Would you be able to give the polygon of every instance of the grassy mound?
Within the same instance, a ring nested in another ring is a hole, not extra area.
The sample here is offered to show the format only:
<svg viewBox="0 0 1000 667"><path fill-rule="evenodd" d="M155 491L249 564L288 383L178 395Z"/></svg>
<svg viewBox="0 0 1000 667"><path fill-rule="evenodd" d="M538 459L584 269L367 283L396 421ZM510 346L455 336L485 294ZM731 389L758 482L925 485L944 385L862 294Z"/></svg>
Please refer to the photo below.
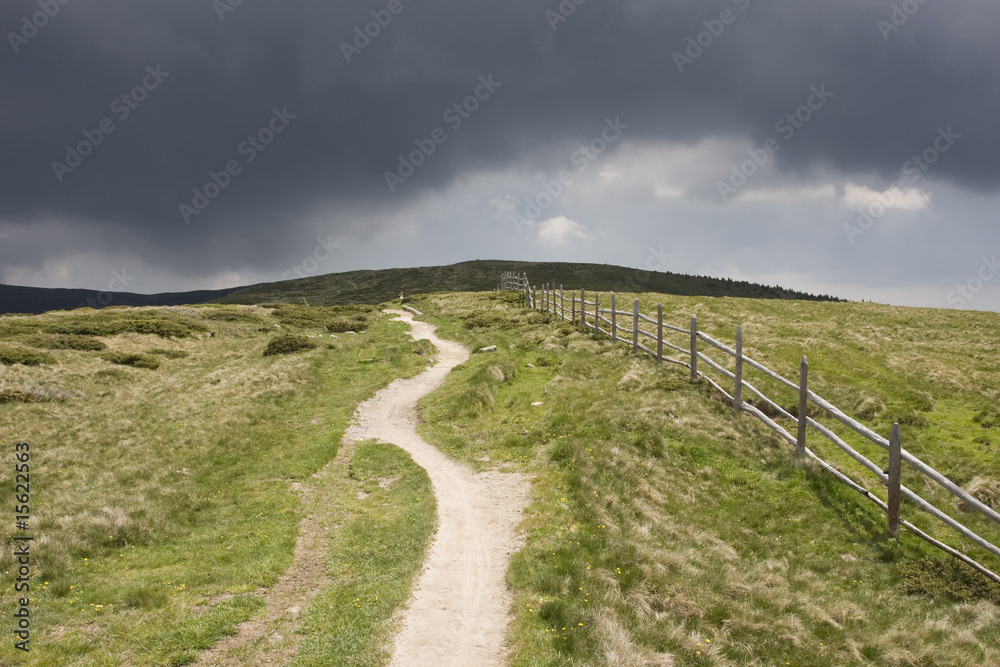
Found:
<svg viewBox="0 0 1000 667"><path fill-rule="evenodd" d="M279 334L271 339L268 343L264 351L263 356L283 355L290 354L310 349L317 347L316 343L304 336L293 334Z"/></svg>

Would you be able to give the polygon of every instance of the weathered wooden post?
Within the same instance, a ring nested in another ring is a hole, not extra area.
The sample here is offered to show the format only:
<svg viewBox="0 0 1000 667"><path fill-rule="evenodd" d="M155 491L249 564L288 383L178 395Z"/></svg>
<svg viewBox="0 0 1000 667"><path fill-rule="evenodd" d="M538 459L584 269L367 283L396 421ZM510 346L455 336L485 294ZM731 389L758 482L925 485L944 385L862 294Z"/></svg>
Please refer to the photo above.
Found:
<svg viewBox="0 0 1000 667"><path fill-rule="evenodd" d="M899 533L901 484L901 436L899 424L894 423L891 431L889 453L888 484L888 526L890 539L898 539Z"/></svg>
<svg viewBox="0 0 1000 667"><path fill-rule="evenodd" d="M743 358L742 351L743 341L742 326L737 328L736 336L735 359L735 381L733 399L733 408L738 412L742 412L742 376Z"/></svg>
<svg viewBox="0 0 1000 667"><path fill-rule="evenodd" d="M576 313L575 304L575 289L571 293L571 322L575 324L575 311Z"/></svg>
<svg viewBox="0 0 1000 667"><path fill-rule="evenodd" d="M638 353L638 342L639 320L639 312L640 304L639 299L635 299L633 310L633 353Z"/></svg>
<svg viewBox="0 0 1000 667"><path fill-rule="evenodd" d="M698 360L697 355L697 318L695 314L692 314L690 322L690 358L691 380L697 380L698 375L697 364Z"/></svg>
<svg viewBox="0 0 1000 667"><path fill-rule="evenodd" d="M611 300L611 338L613 343L617 343L617 329L616 306L616 295L612 291Z"/></svg>
<svg viewBox="0 0 1000 667"><path fill-rule="evenodd" d="M658 303L658 317L657 340L657 362L661 363L663 359L663 310L662 303Z"/></svg>
<svg viewBox="0 0 1000 667"><path fill-rule="evenodd" d="M599 334L599 326L600 322L599 317L600 308L599 307L599 293L595 291L595 313L594 332L595 336Z"/></svg>
<svg viewBox="0 0 1000 667"><path fill-rule="evenodd" d="M808 391L807 387L808 381L808 367L807 356L802 356L800 363L800 375L799 396L798 419L798 428L796 446L796 457L803 457L805 454L805 447L808 407L807 409Z"/></svg>
<svg viewBox="0 0 1000 667"><path fill-rule="evenodd" d="M531 306L533 309L537 309L537 289L534 287L531 288L532 294L532 301Z"/></svg>
<svg viewBox="0 0 1000 667"><path fill-rule="evenodd" d="M565 304L563 284L560 284L560 314L561 320L565 320Z"/></svg>
<svg viewBox="0 0 1000 667"><path fill-rule="evenodd" d="M581 315L581 325L586 328L586 320L585 297L585 290L581 289L581 309L580 307Z"/></svg>

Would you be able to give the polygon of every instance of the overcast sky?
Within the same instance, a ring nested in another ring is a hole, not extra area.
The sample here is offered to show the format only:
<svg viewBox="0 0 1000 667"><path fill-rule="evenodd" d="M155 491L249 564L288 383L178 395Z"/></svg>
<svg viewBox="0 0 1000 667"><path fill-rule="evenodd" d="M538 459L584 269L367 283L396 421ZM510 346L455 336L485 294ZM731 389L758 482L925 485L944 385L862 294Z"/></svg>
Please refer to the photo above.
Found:
<svg viewBox="0 0 1000 667"><path fill-rule="evenodd" d="M584 261L729 277L894 304L1000 310L1000 132L1000 2L984 0L357 0L4 0L0 12L5 44L0 45L0 283L153 292L225 287L346 270L446 264L475 258Z"/></svg>

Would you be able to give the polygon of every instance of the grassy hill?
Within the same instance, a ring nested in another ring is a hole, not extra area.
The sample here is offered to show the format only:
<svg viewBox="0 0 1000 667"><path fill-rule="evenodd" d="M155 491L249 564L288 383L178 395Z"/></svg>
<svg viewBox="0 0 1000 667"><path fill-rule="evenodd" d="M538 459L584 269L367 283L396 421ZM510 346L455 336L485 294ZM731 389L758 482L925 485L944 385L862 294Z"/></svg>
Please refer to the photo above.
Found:
<svg viewBox="0 0 1000 667"><path fill-rule="evenodd" d="M7 641L0 646L0 664L183 665L262 609L266 591L289 566L298 525L322 497L331 527L323 591L303 613L304 635L285 634L295 664L383 664L394 613L405 600L433 524L428 481L396 448L366 443L324 478L312 477L340 453L340 437L356 404L396 377L414 375L427 365L432 352L371 307L204 305L179 308L122 308L0 318L0 441L7 452L24 439L32 446L32 654L24 656ZM513 292L440 292L411 299L444 336L496 352L475 354L420 404L423 437L474 468L504 468L533 474L532 503L525 516L526 545L514 555L508 580L516 596L510 639L513 665L1000 665L1000 588L904 531L899 541L888 540L883 514L816 466L796 461L790 448L752 417L735 415L703 382L690 383L686 372L524 307ZM643 291L635 294L647 313L663 302L666 321L682 325L697 312L702 330L727 342L742 323L746 353L793 378L801 354L809 354L812 388L879 432L903 423L904 446L995 507L1000 506L1000 314L843 303L682 296ZM1000 543L1000 530L907 472L903 481L992 541ZM12 528L8 528L0 559L0 623L10 627L14 610ZM1000 560L973 548L904 502L903 516L997 571ZM808 446L878 493L880 487L840 452L811 433ZM747 369L746 378L790 408L796 396ZM877 462L885 454L835 429ZM13 488L14 466L0 466L0 488Z"/></svg>
<svg viewBox="0 0 1000 667"><path fill-rule="evenodd" d="M514 558L509 580L516 594L512 665L1000 665L1000 586L904 531L899 542L888 539L884 513L813 464L796 461L792 448L751 416L737 416L704 381L690 382L687 369L664 363L537 311L524 310L516 294L431 294L413 302L441 331L475 349L496 344L496 352L476 354L421 404L424 437L469 465L535 472L534 503L526 513L527 544ZM692 312L709 335L731 342L737 325L743 324L745 353L794 378L800 354L809 354L813 389L883 434L896 420L902 424L905 447L947 474L995 508L1000 507L1000 366L995 361L1000 339L1000 315L860 304L681 297L638 293L644 313L663 302L666 321L683 326ZM1000 526L960 508L953 497L906 470L903 482L998 545ZM972 545L903 501L903 517L1000 572L1000 559ZM874 492L884 494L873 477L813 432L807 445ZM796 406L795 393L746 370L745 378L788 407ZM875 461L885 462L887 454L840 428L833 429ZM686 346L685 333L672 342Z"/></svg>
<svg viewBox="0 0 1000 667"><path fill-rule="evenodd" d="M819 297L774 286L765 286L742 281L660 272L644 272L614 265L558 262L526 262L491 260L475 260L447 266L354 271L259 285L242 289L217 300L221 303L248 304L283 302L297 302L304 298L312 305L334 305L352 303L376 304L396 299L401 291L406 295L444 291L457 292L494 290L503 271L527 272L532 284L540 285L547 282L562 283L567 289L576 288L605 291L645 291L681 295L722 296L773 299L830 300L827 296Z"/></svg>
<svg viewBox="0 0 1000 667"><path fill-rule="evenodd" d="M335 664L325 653L335 647L360 653L376 649L391 627L386 621L409 592L433 526L433 500L428 477L400 449L364 443L339 466L326 467L340 453L342 435L357 404L397 377L414 375L428 364L430 348L405 336L404 327L368 308L317 309L288 306L278 309L210 305L180 308L125 308L0 317L0 445L4 452L0 483L10 522L0 537L0 624L7 638L0 644L1 665L183 665L263 608L265 591L289 568L301 519L308 512L330 515L324 526L340 528L328 548L329 576L336 580L310 621L318 624L300 658L308 664ZM15 650L14 535L32 536L30 570L31 653ZM30 515L26 532L14 529L15 442L29 443ZM382 573L364 569L391 562ZM343 598L363 600L356 605L341 604Z"/></svg>

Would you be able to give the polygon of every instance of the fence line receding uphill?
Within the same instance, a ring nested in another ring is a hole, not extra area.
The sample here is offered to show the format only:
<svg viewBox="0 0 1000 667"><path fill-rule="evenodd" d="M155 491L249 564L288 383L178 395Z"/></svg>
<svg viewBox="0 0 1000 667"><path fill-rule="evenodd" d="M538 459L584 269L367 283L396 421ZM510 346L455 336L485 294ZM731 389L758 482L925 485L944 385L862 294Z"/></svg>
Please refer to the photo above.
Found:
<svg viewBox="0 0 1000 667"><path fill-rule="evenodd" d="M585 290L573 291L566 295L561 285L532 286L525 273L503 272L499 289L521 291L528 307L542 310L619 342L631 344L633 352L642 351L656 358L657 362L669 362L689 368L691 380L703 379L728 400L737 412L747 412L760 420L796 448L796 455L814 460L826 471L873 502L887 513L890 538L898 538L900 526L964 562L999 584L1000 576L965 554L941 542L900 517L900 500L905 497L917 507L938 519L978 546L1000 558L1000 548L937 508L901 483L901 463L904 462L960 499L966 505L1000 526L1000 515L902 447L899 424L894 424L889 438L872 431L808 388L808 364L805 355L801 358L799 384L793 382L742 353L742 326L736 329L735 347L730 347L699 330L696 316L692 315L688 328L663 322L663 304L658 304L655 318L641 313L639 300L635 299L630 310L618 310L615 293L610 294L610 308L601 308L601 295L596 291L588 302ZM808 428L814 429L873 474L888 488L888 498L884 501L816 455L805 443ZM808 415L809 402L820 408L824 413L889 452L888 466L881 467L857 451L831 430ZM799 399L797 415L791 414L743 378L743 366L748 366L798 392ZM752 393L778 415L798 423L795 436L757 407L741 399L744 389ZM735 368L732 372L698 350L699 341L734 358ZM699 369L699 362L732 381L732 394ZM664 332L688 336L686 348L664 339ZM655 325L655 333L642 330L642 323ZM664 357L664 347L672 354L682 354L683 358Z"/></svg>

